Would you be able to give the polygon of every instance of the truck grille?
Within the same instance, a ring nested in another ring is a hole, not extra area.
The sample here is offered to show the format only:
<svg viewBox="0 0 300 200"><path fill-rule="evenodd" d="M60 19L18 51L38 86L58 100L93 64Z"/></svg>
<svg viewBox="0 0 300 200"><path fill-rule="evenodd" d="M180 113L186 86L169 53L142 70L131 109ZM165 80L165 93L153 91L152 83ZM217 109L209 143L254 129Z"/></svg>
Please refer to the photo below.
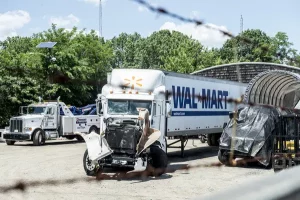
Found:
<svg viewBox="0 0 300 200"><path fill-rule="evenodd" d="M22 132L23 124L23 123L22 119L12 119L10 122L10 132L15 132L13 131L18 130L18 132Z"/></svg>
<svg viewBox="0 0 300 200"><path fill-rule="evenodd" d="M113 149L115 153L122 153L135 154L136 150L136 146L139 139L141 135L141 133L135 126L131 125L127 125L116 128L117 127L108 127L107 131L106 136L107 141L111 149Z"/></svg>

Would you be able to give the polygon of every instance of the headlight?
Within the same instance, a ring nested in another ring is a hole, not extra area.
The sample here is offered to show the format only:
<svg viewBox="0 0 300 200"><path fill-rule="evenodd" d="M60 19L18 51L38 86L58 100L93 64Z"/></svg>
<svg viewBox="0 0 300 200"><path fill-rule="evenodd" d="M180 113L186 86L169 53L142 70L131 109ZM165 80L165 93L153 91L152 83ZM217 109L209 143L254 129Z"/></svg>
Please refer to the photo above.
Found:
<svg viewBox="0 0 300 200"><path fill-rule="evenodd" d="M24 130L27 131L32 131L32 127L25 127Z"/></svg>

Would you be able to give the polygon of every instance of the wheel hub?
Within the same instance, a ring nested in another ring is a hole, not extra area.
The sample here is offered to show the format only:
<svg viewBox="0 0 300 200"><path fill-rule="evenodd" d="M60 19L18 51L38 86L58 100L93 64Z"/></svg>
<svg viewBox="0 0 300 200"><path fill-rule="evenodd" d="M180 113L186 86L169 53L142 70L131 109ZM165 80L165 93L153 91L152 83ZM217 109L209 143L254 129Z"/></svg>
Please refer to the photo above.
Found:
<svg viewBox="0 0 300 200"><path fill-rule="evenodd" d="M86 165L87 169L91 171L95 169L95 165L93 164L92 163L88 156L86 158Z"/></svg>

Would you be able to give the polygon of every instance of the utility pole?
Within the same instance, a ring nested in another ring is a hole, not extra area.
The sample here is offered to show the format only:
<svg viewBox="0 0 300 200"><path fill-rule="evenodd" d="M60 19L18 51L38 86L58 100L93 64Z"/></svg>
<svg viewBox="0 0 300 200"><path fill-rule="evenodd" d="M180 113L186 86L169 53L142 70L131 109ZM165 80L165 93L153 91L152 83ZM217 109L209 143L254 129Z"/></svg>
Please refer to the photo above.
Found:
<svg viewBox="0 0 300 200"><path fill-rule="evenodd" d="M241 14L240 25L240 33L244 32L243 31L243 18Z"/></svg>
<svg viewBox="0 0 300 200"><path fill-rule="evenodd" d="M102 37L102 0L99 0L99 38Z"/></svg>
<svg viewBox="0 0 300 200"><path fill-rule="evenodd" d="M99 41L101 44L102 32L102 0L99 0ZM98 94L100 89L99 88L100 83L99 79L98 75L99 77L99 67L96 67L96 76L95 74L96 82L95 80L96 84L96 89Z"/></svg>

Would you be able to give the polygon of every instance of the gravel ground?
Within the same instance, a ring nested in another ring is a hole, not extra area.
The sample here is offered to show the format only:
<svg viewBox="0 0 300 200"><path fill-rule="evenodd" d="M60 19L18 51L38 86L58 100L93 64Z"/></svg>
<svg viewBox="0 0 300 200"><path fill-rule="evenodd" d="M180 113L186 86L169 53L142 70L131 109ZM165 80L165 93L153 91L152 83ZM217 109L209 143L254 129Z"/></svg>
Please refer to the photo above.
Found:
<svg viewBox="0 0 300 200"><path fill-rule="evenodd" d="M0 199L36 199L40 200L45 199L85 199L89 200L96 199L131 199L187 199L200 198L207 195L233 187L244 182L253 180L274 174L273 170L268 170L257 166L249 168L234 167L206 168L200 168L187 171L177 171L173 173L166 174L158 178L148 178L145 180L125 180L121 181L111 180L100 182L80 182L66 185L48 186L39 185L39 186L30 188L23 193L18 191L4 193L0 193ZM86 177L83 169L82 160L84 151L86 147L84 143L77 143L76 140L72 141L60 140L62 141L47 141L46 146L36 147L29 142L21 142L17 143L13 146L8 146L4 143L0 143L0 187L16 183L18 180L31 181L35 180L56 179L60 180L77 177ZM194 144L189 140L185 153L185 158L180 158L180 153L178 149L168 149L169 162L171 167L178 167L184 163L199 164L217 162L217 148L208 146L196 140Z"/></svg>

